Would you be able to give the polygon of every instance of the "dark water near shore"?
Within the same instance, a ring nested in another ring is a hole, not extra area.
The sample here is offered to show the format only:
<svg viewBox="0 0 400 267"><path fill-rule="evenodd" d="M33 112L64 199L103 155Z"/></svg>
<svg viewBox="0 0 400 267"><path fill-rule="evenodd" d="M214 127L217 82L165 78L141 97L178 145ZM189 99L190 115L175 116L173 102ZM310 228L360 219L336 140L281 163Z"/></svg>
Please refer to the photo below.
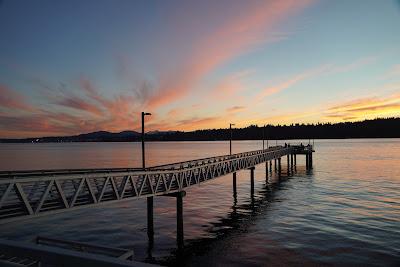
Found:
<svg viewBox="0 0 400 267"><path fill-rule="evenodd" d="M400 266L400 139L356 139L352 140L321 140L315 142L314 169L306 173L304 157L298 156L297 173L278 182L274 174L265 182L265 166L260 164L256 169L255 197L251 200L249 171L238 172L238 193L236 201L232 195L232 176L230 175L188 189L184 202L185 252L177 260L176 253L176 238L175 198L155 197L155 243L151 254L152 260L160 264L196 266L264 266L343 265ZM137 261L149 260L146 227L146 200L142 199L95 208L78 210L56 215L0 226L0 236L17 240L32 240L35 236L40 235L134 249ZM68 168L117 167L140 167L140 143L71 143L67 144L0 144L0 170ZM229 144L225 142L179 142L175 143L147 143L147 166L225 154L229 151ZM233 144L233 153L261 148L261 141L240 141ZM284 173L286 160L282 160Z"/></svg>

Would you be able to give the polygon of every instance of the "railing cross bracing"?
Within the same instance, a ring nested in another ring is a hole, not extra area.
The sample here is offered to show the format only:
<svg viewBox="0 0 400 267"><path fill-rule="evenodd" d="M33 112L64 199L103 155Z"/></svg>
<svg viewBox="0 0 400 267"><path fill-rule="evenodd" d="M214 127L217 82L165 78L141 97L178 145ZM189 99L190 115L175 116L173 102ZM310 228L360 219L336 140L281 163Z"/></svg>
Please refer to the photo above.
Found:
<svg viewBox="0 0 400 267"><path fill-rule="evenodd" d="M183 190L190 186L202 183L233 172L253 167L258 164L284 156L295 152L296 147L284 147L278 146L267 149L213 157L151 167L144 169L130 168L97 169L75 170L50 170L30 171L0 172L0 222L6 222L26 218L62 212L79 208L150 196L163 195Z"/></svg>

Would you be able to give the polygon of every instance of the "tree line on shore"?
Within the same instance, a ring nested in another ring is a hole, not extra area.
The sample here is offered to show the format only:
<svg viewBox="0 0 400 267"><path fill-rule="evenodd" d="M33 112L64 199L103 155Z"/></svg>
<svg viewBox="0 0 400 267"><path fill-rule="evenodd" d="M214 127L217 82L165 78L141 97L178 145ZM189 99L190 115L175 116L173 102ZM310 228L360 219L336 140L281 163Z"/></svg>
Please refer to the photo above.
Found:
<svg viewBox="0 0 400 267"><path fill-rule="evenodd" d="M267 125L264 127L253 125L243 128L232 128L232 139L237 140L259 140L264 138L272 140L287 139L332 139L355 138L396 138L400 137L400 118L379 118L377 119L360 121L356 122L328 123L306 124L276 125ZM22 139L0 139L0 142L124 142L141 141L141 134L134 131L126 131L118 133L112 133L104 131L90 133L71 136L30 138ZM199 130L187 132L179 131L172 131L160 132L156 131L146 134L146 141L205 141L230 140L231 132L229 128L224 129L213 129Z"/></svg>
<svg viewBox="0 0 400 267"><path fill-rule="evenodd" d="M283 139L332 139L355 138L393 138L400 137L400 118L386 118L382 119L366 120L358 122L328 123L306 124L276 125L266 125L265 128L255 125L251 125L245 128L232 129L232 138L238 140L255 140L265 138L270 140ZM189 132L177 132L173 134L164 136L164 140L228 140L230 137L230 129L212 129L210 130L201 130Z"/></svg>

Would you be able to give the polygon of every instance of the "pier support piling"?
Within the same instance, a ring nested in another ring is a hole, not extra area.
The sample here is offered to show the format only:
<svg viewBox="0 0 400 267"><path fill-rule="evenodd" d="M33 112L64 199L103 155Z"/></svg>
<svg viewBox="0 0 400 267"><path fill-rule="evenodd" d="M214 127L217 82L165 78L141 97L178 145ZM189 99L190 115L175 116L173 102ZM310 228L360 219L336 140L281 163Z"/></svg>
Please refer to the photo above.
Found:
<svg viewBox="0 0 400 267"><path fill-rule="evenodd" d="M184 244L184 237L183 218L183 194L178 194L176 198L177 204L177 244L179 249L183 248Z"/></svg>
<svg viewBox="0 0 400 267"><path fill-rule="evenodd" d="M294 159L294 154L292 154L294 153L290 154L291 164L290 163L291 167L291 171L293 172L294 166L293 157Z"/></svg>
<svg viewBox="0 0 400 267"><path fill-rule="evenodd" d="M281 164L281 158L278 158L278 177L281 178L281 169L282 171Z"/></svg>
<svg viewBox="0 0 400 267"><path fill-rule="evenodd" d="M275 157L274 162L274 170L276 173L277 169L277 160Z"/></svg>
<svg viewBox="0 0 400 267"><path fill-rule="evenodd" d="M287 158L287 174L289 177L290 173L290 156L288 153Z"/></svg>
<svg viewBox="0 0 400 267"><path fill-rule="evenodd" d="M268 162L269 161L265 162L265 172L266 178L265 176L266 180L266 183L268 183Z"/></svg>
<svg viewBox="0 0 400 267"><path fill-rule="evenodd" d="M269 161L270 172L272 173L272 160Z"/></svg>
<svg viewBox="0 0 400 267"><path fill-rule="evenodd" d="M237 174L235 171L233 174L233 194L236 199L237 191L237 184L236 180L237 178Z"/></svg>
<svg viewBox="0 0 400 267"><path fill-rule="evenodd" d="M177 229L177 234L176 238L177 244L178 249L181 250L184 246L184 237L183 216L183 199L186 195L186 191L180 191L178 192L177 192L165 195L165 196L174 197L176 198L176 219L177 225L176 223Z"/></svg>
<svg viewBox="0 0 400 267"><path fill-rule="evenodd" d="M154 240L154 229L153 210L153 197L147 197L147 233L150 245L151 244L153 244Z"/></svg>
<svg viewBox="0 0 400 267"><path fill-rule="evenodd" d="M251 167L250 170L250 184L251 182L250 186L251 184L250 189L251 196L253 199L254 195L254 173L255 167Z"/></svg>
<svg viewBox="0 0 400 267"><path fill-rule="evenodd" d="M306 169L308 172L308 154L306 154Z"/></svg>

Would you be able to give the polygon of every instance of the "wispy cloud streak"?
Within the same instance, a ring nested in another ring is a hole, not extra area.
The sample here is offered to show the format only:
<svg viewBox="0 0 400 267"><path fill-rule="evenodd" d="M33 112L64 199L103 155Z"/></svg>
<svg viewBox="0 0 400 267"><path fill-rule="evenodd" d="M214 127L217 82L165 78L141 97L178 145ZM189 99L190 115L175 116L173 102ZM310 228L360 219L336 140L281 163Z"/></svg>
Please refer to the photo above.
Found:
<svg viewBox="0 0 400 267"><path fill-rule="evenodd" d="M191 55L186 61L182 63L180 68L166 78L162 79L159 90L151 97L148 104L151 109L154 109L168 103L178 100L187 94L206 75L211 71L229 60L242 54L249 50L256 45L268 40L269 34L271 31L280 21L301 10L312 2L307 0L283 0L281 1L269 1L254 5L250 5L249 9L243 11L241 16L227 19L224 24L217 27L215 31L196 43Z"/></svg>
<svg viewBox="0 0 400 267"><path fill-rule="evenodd" d="M333 106L327 109L324 113L325 117L329 120L333 119L338 120L356 120L388 116L400 116L400 94L394 94L389 96L383 97L374 97L357 99L341 104Z"/></svg>
<svg viewBox="0 0 400 267"><path fill-rule="evenodd" d="M30 112L36 109L33 106L27 102L24 96L11 89L4 85L0 85L0 109L1 107L14 110L26 111Z"/></svg>

